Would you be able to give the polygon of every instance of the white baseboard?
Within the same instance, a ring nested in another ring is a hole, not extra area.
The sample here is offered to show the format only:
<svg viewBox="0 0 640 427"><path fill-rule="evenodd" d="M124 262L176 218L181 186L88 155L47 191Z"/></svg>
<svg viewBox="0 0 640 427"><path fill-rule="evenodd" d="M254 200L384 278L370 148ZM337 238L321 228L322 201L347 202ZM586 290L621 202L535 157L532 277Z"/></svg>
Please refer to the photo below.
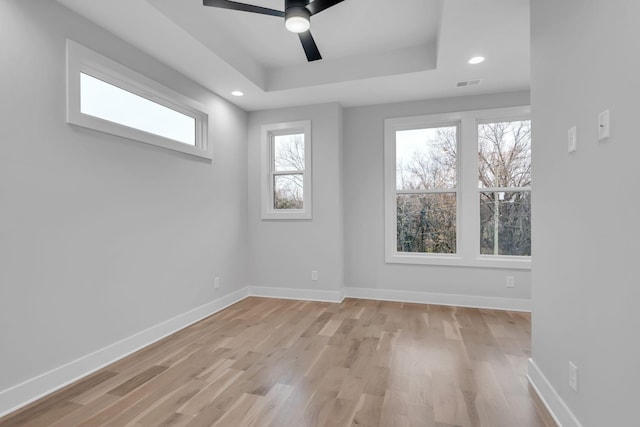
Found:
<svg viewBox="0 0 640 427"><path fill-rule="evenodd" d="M530 384L537 394L559 427L582 427L582 425L563 400L533 360L529 359L528 373L527 377Z"/></svg>
<svg viewBox="0 0 640 427"><path fill-rule="evenodd" d="M527 312L531 312L531 301L527 299L476 296L468 295L446 294L422 292L397 290L350 287L344 287L344 297L390 301L417 303L453 306L492 309Z"/></svg>
<svg viewBox="0 0 640 427"><path fill-rule="evenodd" d="M0 417L1 417L84 377L110 364L190 325L223 309L247 297L249 293L247 287L203 305L108 346L35 377L5 390L0 391Z"/></svg>
<svg viewBox="0 0 640 427"><path fill-rule="evenodd" d="M338 303L343 300L344 296L342 291L332 291L308 289L283 288L260 286L251 286L248 293L252 296L273 298L302 300L326 302Z"/></svg>

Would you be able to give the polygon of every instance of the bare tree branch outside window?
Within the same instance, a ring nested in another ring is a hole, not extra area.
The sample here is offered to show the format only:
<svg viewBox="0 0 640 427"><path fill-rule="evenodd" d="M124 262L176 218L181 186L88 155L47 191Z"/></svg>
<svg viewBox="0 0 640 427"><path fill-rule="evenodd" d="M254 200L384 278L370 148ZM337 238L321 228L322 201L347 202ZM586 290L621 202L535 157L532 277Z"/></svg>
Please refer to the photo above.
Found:
<svg viewBox="0 0 640 427"><path fill-rule="evenodd" d="M491 255L531 256L531 193L529 188L531 184L531 124L529 120L482 124L478 126L478 152L480 203L480 254Z"/></svg>
<svg viewBox="0 0 640 427"><path fill-rule="evenodd" d="M456 226L457 204L456 196L457 176L457 126L399 131L396 134L396 185L398 192L396 196L397 220L397 252L432 253L456 253Z"/></svg>
<svg viewBox="0 0 640 427"><path fill-rule="evenodd" d="M273 184L274 198L274 209L303 209L304 193L304 183L303 176L305 167L304 146L304 134L292 134L290 135L277 135L273 137L273 160L274 180Z"/></svg>

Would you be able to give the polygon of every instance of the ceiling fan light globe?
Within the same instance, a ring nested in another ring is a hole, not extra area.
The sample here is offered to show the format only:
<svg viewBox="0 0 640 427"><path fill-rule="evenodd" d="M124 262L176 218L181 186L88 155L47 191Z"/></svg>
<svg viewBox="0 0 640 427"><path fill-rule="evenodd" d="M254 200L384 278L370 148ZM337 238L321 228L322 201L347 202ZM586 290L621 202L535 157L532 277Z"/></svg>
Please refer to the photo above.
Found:
<svg viewBox="0 0 640 427"><path fill-rule="evenodd" d="M293 17L286 20L285 25L288 30L295 33L301 33L309 30L310 26L310 22L304 18L300 17Z"/></svg>
<svg viewBox="0 0 640 427"><path fill-rule="evenodd" d="M304 7L289 7L285 12L285 25L286 29L292 32L297 33L302 33L308 31L310 27L310 12Z"/></svg>

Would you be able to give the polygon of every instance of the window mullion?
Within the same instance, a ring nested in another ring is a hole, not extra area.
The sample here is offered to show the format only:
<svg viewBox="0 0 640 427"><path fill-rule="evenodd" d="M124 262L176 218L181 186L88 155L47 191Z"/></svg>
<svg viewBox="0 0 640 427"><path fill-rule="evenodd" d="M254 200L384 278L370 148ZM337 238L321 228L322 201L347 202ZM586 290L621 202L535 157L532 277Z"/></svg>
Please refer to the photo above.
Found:
<svg viewBox="0 0 640 427"><path fill-rule="evenodd" d="M477 229L479 214L477 199L479 197L476 191L478 179L477 172L477 129L475 118L471 115L465 113L461 122L459 155L459 191L458 195L459 239L459 254L465 259L472 259L476 257L475 242L479 241L479 233Z"/></svg>

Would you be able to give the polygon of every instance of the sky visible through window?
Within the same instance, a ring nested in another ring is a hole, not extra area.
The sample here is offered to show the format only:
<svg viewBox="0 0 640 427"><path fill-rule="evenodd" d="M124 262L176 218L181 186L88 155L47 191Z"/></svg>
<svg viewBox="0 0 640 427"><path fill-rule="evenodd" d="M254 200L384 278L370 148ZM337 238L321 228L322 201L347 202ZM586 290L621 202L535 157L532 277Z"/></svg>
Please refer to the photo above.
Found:
<svg viewBox="0 0 640 427"><path fill-rule="evenodd" d="M408 163L414 156L416 152L420 152L424 151L429 141L433 139L433 129L426 128L424 129L415 129L399 131L396 134L396 162L398 166Z"/></svg>
<svg viewBox="0 0 640 427"><path fill-rule="evenodd" d="M456 187L456 129L455 125L445 127L425 128L396 131L396 188L400 190L419 189L447 189Z"/></svg>
<svg viewBox="0 0 640 427"><path fill-rule="evenodd" d="M81 72L81 112L105 120L177 141L192 146L196 145L195 137L196 119L103 81Z"/></svg>
<svg viewBox="0 0 640 427"><path fill-rule="evenodd" d="M304 209L304 177L305 161L304 134L287 134L285 135L276 135L273 139L273 170L279 173L274 176L273 188L274 192L274 209Z"/></svg>
<svg viewBox="0 0 640 427"><path fill-rule="evenodd" d="M396 131L396 189L404 192L396 194L396 234L397 238L396 251L408 253L456 253L457 239L456 233L457 201L456 189L457 185L457 126L445 126L439 127Z"/></svg>
<svg viewBox="0 0 640 427"><path fill-rule="evenodd" d="M480 194L480 254L487 255L531 256L531 122L527 120L507 122L493 122L478 125L478 170Z"/></svg>

